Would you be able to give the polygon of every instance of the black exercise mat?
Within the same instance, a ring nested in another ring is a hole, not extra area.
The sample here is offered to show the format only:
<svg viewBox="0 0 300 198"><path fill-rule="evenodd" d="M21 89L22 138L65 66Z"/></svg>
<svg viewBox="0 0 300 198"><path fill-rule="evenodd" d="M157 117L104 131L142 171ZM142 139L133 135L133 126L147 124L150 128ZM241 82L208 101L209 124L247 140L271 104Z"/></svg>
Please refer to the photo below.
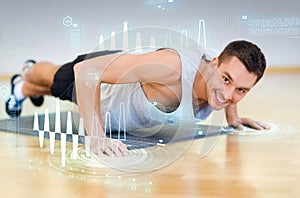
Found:
<svg viewBox="0 0 300 198"><path fill-rule="evenodd" d="M123 132L120 133L120 138L127 146L128 149L133 149L144 148L157 145L161 145L181 141L186 141L194 139L217 135L230 133L234 129L220 126L201 125L194 123L196 124L181 125L183 124L165 124L165 125L156 127L127 132L126 135L126 140L122 140L125 137ZM2 131L28 135L34 136L38 136L39 132L37 131L33 131L34 116L26 116L24 117L19 117L1 120L0 121L0 130ZM61 122L61 130L64 134L66 130L67 112L63 112L60 114ZM54 132L55 128L55 113L50 113L49 116L50 131ZM73 116L73 122L72 124L73 134L78 134L77 130L78 128L76 118L76 116ZM42 130L44 129L44 115L39 115L39 129ZM118 136L118 132L112 132L112 138L117 140ZM79 143L84 143L84 136L79 136ZM67 134L67 141L72 141L72 135ZM54 137L59 140L61 135L57 132ZM44 137L49 139L49 133L45 131ZM106 135L109 137L109 134Z"/></svg>

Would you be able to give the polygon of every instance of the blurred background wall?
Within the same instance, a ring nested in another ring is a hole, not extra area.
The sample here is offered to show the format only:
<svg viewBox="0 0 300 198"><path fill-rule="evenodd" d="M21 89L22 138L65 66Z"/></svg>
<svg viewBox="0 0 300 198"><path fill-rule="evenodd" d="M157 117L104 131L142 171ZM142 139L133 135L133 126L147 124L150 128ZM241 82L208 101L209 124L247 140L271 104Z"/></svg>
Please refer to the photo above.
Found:
<svg viewBox="0 0 300 198"><path fill-rule="evenodd" d="M18 72L26 59L31 58L38 60L51 61L58 64L72 60L77 54L90 52L98 48L102 38L107 41L111 36L113 30L117 35L124 30L124 23L128 28L128 36L131 43L136 43L136 34L131 34L130 30L145 27L152 27L177 31L179 35L186 35L207 48L221 50L229 41L237 39L247 39L259 45L265 54L270 68L287 67L300 67L300 0L254 0L250 1L232 0L220 1L206 0L133 0L51 0L28 0L24 1L18 0L1 0L0 5L0 75L8 75ZM141 35L142 40L151 40L151 36ZM122 48L122 42L117 40L115 47ZM110 45L105 45L103 49L111 49ZM177 37L171 39L181 39Z"/></svg>

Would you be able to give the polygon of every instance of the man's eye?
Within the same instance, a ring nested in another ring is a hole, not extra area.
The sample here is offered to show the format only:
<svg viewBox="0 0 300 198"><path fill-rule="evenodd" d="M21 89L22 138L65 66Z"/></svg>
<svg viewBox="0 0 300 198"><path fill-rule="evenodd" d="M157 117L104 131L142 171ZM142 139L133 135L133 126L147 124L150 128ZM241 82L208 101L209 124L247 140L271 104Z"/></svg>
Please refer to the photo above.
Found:
<svg viewBox="0 0 300 198"><path fill-rule="evenodd" d="M230 80L228 78L224 77L223 76L223 80L225 84L229 84L230 82Z"/></svg>
<svg viewBox="0 0 300 198"><path fill-rule="evenodd" d="M245 89L239 88L238 91L240 93L246 93Z"/></svg>

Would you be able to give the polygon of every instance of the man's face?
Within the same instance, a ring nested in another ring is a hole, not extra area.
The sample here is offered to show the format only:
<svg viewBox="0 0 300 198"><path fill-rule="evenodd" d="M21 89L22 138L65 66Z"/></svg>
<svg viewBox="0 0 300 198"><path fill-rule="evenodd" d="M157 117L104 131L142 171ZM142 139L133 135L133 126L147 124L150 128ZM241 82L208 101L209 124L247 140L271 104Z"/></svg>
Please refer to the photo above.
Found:
<svg viewBox="0 0 300 198"><path fill-rule="evenodd" d="M237 57L233 56L233 57L223 62L218 66L218 59L214 58L211 64L213 64L210 71L210 76L207 83L207 92L208 102L211 107L216 110L219 110L231 104L235 104L241 100L250 90L255 84L258 75L249 72L241 61Z"/></svg>

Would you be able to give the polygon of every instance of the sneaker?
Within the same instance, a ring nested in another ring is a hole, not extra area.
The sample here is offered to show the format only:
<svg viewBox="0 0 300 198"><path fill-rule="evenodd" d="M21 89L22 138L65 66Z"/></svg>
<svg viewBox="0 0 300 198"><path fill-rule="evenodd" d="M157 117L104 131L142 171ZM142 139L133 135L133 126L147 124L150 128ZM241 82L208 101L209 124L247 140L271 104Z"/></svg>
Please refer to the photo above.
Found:
<svg viewBox="0 0 300 198"><path fill-rule="evenodd" d="M17 78L23 77L19 74L15 74L11 79L11 94L9 98L6 102L6 113L11 117L17 117L21 114L22 108L22 102L23 102L25 98L21 100L17 100L17 99L14 94L14 90Z"/></svg>
<svg viewBox="0 0 300 198"><path fill-rule="evenodd" d="M35 62L37 61L30 59L26 61L25 62L23 66L22 71L24 73L28 71L29 69L30 71L30 67L31 69L33 65L37 63Z"/></svg>
<svg viewBox="0 0 300 198"><path fill-rule="evenodd" d="M44 101L44 96L31 96L29 97L31 102L36 106L38 107L42 105ZM36 65L36 61L35 61L31 59L27 60L24 64L23 69L22 68L23 73L27 72L35 63Z"/></svg>

